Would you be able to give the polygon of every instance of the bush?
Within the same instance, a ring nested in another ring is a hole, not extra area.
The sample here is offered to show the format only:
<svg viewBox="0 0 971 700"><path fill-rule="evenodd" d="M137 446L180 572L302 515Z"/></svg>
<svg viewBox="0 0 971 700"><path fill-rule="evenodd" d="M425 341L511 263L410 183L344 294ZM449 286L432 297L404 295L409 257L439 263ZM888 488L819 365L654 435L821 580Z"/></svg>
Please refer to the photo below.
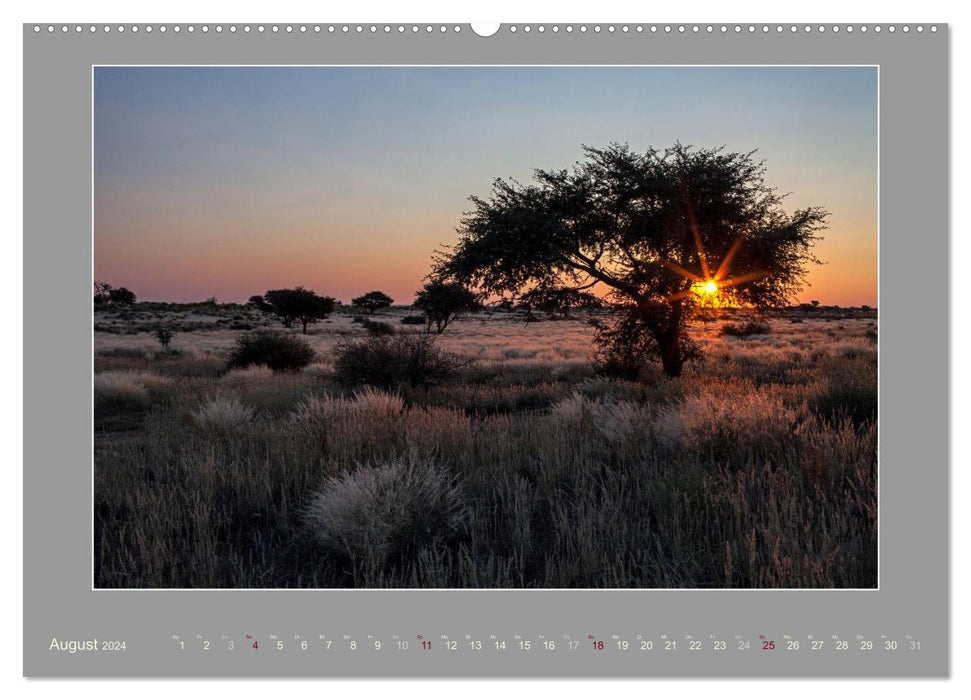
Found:
<svg viewBox="0 0 971 700"><path fill-rule="evenodd" d="M164 326L157 326L152 332L153 337L156 339L163 348L168 348L175 333L174 329Z"/></svg>
<svg viewBox="0 0 971 700"><path fill-rule="evenodd" d="M455 479L444 470L431 463L413 460L405 461L399 459L377 466L364 466L342 476L329 478L319 492L314 493L305 515L308 524L322 545L358 560L365 560L378 568L412 559L420 550L445 544L462 530L466 516L462 492Z"/></svg>
<svg viewBox="0 0 971 700"><path fill-rule="evenodd" d="M294 372L300 371L316 359L316 353L306 340L298 336L272 331L258 331L238 336L235 345L231 351L228 363L230 369L246 368L252 365L264 365L277 372L289 371Z"/></svg>
<svg viewBox="0 0 971 700"><path fill-rule="evenodd" d="M412 387L434 385L450 380L465 363L458 356L439 349L430 335L397 336L393 338L380 336L357 341L343 342L336 347L335 374L338 381L346 385L370 385L392 391L405 384Z"/></svg>
<svg viewBox="0 0 971 700"><path fill-rule="evenodd" d="M426 317L421 315L409 315L401 318L401 323L407 325L426 325L427 321Z"/></svg>
<svg viewBox="0 0 971 700"><path fill-rule="evenodd" d="M729 324L725 324L720 330L721 336L745 337L755 335L762 335L770 333L770 327L765 323L752 321L743 325Z"/></svg>
<svg viewBox="0 0 971 700"><path fill-rule="evenodd" d="M395 329L390 324L383 322L373 321L369 319L365 319L362 325L371 335L379 336L384 335L392 335L395 333Z"/></svg>

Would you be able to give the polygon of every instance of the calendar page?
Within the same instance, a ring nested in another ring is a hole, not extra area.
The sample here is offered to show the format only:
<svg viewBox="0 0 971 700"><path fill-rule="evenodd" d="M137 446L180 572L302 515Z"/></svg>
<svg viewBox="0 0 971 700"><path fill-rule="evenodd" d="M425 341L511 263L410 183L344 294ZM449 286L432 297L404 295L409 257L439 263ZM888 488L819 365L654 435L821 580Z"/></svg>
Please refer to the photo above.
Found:
<svg viewBox="0 0 971 700"><path fill-rule="evenodd" d="M24 675L38 677L939 677L948 675L948 26L941 24L226 24L28 24L24 26L24 444Z"/></svg>

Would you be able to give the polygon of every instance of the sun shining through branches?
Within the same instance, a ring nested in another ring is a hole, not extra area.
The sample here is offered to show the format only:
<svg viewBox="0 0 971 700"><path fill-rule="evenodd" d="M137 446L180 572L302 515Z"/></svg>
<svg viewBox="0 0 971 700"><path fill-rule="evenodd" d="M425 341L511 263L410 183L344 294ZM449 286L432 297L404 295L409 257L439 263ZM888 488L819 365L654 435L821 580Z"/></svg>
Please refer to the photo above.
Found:
<svg viewBox="0 0 971 700"><path fill-rule="evenodd" d="M616 322L605 342L639 348L647 356L658 357L667 376L680 376L684 362L697 354L688 329L692 316L701 306L737 306L761 309L786 305L804 285L808 263L818 262L811 251L829 214L818 206L787 213L780 195L764 181L765 165L748 154L681 145L639 152L616 142L605 148L584 147L585 158L570 170L536 170L532 184L496 179L489 198L471 197L473 208L461 221L459 242L436 255L434 276L463 283L486 295L519 296L535 288L549 292L580 291L602 284L606 301L617 313Z"/></svg>

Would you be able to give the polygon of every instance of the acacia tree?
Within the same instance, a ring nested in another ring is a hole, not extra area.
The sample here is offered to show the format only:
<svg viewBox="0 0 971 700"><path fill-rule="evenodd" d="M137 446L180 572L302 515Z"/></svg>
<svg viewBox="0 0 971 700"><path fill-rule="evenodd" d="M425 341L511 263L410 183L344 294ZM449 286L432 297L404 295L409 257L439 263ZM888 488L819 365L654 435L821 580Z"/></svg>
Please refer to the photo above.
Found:
<svg viewBox="0 0 971 700"><path fill-rule="evenodd" d="M279 319L285 328L290 328L296 320L302 324L303 333L307 334L307 325L327 317L334 310L336 302L334 298L319 296L313 291L301 287L290 289L268 290L262 297L256 296L251 297L248 303L264 312L273 314Z"/></svg>
<svg viewBox="0 0 971 700"><path fill-rule="evenodd" d="M363 309L368 315L372 314L379 309L390 307L394 300L386 294L380 291L371 291L361 296L351 300L353 305Z"/></svg>
<svg viewBox="0 0 971 700"><path fill-rule="evenodd" d="M417 292L413 306L425 313L428 332L434 324L437 335L441 334L454 319L461 313L477 311L479 307L477 296L473 291L456 282L448 282L438 279L432 279L424 285L422 289Z"/></svg>
<svg viewBox="0 0 971 700"><path fill-rule="evenodd" d="M524 185L514 180L495 179L490 198L470 197L473 207L461 220L458 243L435 256L435 275L474 286L484 293L501 296L522 294L534 288L597 292L619 313L619 320L599 338L614 351L660 359L666 376L677 377L696 350L687 332L688 323L705 294L717 294L720 303L761 308L786 305L805 282L807 263L818 262L811 251L828 213L814 206L787 213L782 206L783 197L764 182L765 167L749 153L728 153L721 149L697 149L679 143L669 149L635 152L625 144L612 144L605 148L584 147L585 158L569 170L536 170L533 183Z"/></svg>

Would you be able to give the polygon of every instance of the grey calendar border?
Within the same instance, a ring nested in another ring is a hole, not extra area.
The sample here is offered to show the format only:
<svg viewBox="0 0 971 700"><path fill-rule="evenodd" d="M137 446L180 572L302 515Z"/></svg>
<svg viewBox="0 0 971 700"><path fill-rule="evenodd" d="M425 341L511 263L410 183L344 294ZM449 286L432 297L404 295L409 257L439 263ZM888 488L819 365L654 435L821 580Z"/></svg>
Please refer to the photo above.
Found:
<svg viewBox="0 0 971 700"><path fill-rule="evenodd" d="M24 674L32 676L713 676L942 676L948 673L948 357L948 31L943 24L936 33L724 33L662 32L513 33L505 26L493 37L481 38L469 30L426 33L312 33L119 32L74 33L36 31L24 24ZM869 591L93 591L91 587L91 193L91 66L109 64L242 64L615 65L808 64L880 66L880 590ZM638 666L618 654L595 658L559 655L453 656L444 665L410 655L381 657L347 654L316 665L298 656L175 655L171 634L240 635L251 630L264 634L427 634L527 635L668 633L771 634L912 635L922 641L923 652L839 657L759 656L651 657ZM65 654L47 651L52 639L126 639L126 652ZM919 291L908 280L921 279Z"/></svg>

